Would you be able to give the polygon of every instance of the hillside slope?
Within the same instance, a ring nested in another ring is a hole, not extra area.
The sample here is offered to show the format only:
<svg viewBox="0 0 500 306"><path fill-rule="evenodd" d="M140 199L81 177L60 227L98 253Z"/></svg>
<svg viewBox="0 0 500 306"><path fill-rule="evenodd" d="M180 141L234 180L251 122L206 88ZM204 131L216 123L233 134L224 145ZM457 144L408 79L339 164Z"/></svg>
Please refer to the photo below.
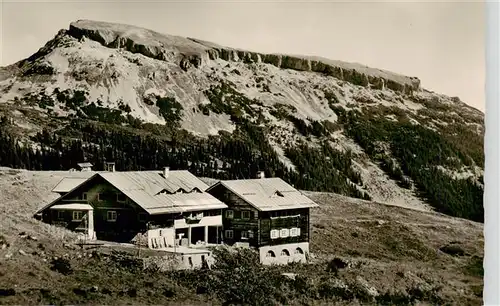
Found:
<svg viewBox="0 0 500 306"><path fill-rule="evenodd" d="M270 268L271 277L258 277L264 270L255 265L251 272L243 271L245 276L237 288L242 296L246 292L256 299L263 288L278 288L269 297L282 300L271 304L300 305L346 305L373 304L370 299L376 297L379 304L387 305L391 303L401 305L419 301L421 305L481 305L483 278L482 262L484 241L482 224L430 212L423 212L354 199L334 194L306 192L320 207L312 211L311 250L313 257L311 265L293 265L285 267ZM131 266L138 254L128 259L122 255L114 257L105 248L89 250L80 249L71 244L77 239L74 233L45 224L32 218L32 213L56 196L49 191L62 177L79 174L62 171L29 171L0 168L0 217L2 228L0 237L0 303L29 305L50 304L97 304L122 305L127 304L182 305L221 305L226 300L217 294L199 290L204 285L201 275L208 273L210 281L216 280L219 272L156 273L152 271L134 270ZM67 275L52 269L54 257L67 259L73 271ZM283 272L298 273L301 282L289 282L278 277ZM339 260L350 265L335 272L331 263ZM242 275L232 266L231 275L234 279ZM141 257L148 256L143 249Z"/></svg>
<svg viewBox="0 0 500 306"><path fill-rule="evenodd" d="M88 159L101 168L104 159L114 159L119 169L157 169L166 165L176 168L188 168L197 175L221 178L239 178L253 176L257 170L265 170L268 175L281 177L302 189L325 191L423 210L435 209L451 215L482 221L482 195L484 115L454 97L443 96L421 88L419 79L356 64L313 57L266 54L235 49L195 39L168 35L133 26L85 20L71 23L69 30L62 30L40 50L27 59L0 69L0 112L10 119L2 121L0 139L5 139L0 160L1 165L34 169L67 169L82 159ZM58 161L54 150L63 153L64 161ZM6 152L16 149L17 157ZM23 143L16 148L17 139Z"/></svg>

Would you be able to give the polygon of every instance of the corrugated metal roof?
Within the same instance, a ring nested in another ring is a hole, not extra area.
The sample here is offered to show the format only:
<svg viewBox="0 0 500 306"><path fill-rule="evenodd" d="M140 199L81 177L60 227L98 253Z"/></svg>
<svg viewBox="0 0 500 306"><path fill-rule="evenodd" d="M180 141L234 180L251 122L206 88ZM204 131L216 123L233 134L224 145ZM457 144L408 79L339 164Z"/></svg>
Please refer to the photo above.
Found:
<svg viewBox="0 0 500 306"><path fill-rule="evenodd" d="M52 192L60 193L63 192L68 192L72 190L74 188L78 186L89 178L96 173L92 172L82 172L77 175L79 176L67 177L63 178L52 190Z"/></svg>
<svg viewBox="0 0 500 306"><path fill-rule="evenodd" d="M231 180L227 181L221 181L220 183L260 211L269 211L289 209L318 207L318 205L299 191L291 186L280 178L263 178L261 179Z"/></svg>
<svg viewBox="0 0 500 306"><path fill-rule="evenodd" d="M164 190L172 193L181 189L187 192L191 192L195 187L201 191L207 190L208 186L188 171L182 170L176 171L169 171L167 178L164 178L161 171L138 171L116 172L106 172L100 173L101 176L114 185L121 190L144 190L149 194L154 195Z"/></svg>
<svg viewBox="0 0 500 306"><path fill-rule="evenodd" d="M184 170L176 170L174 171L169 171L167 179L164 177L162 171L138 171L116 172L91 172L80 175L78 178L71 177L63 179L58 185L62 184L59 189L69 193L89 179L91 179L95 176L100 176L116 188L122 192L133 201L151 214L174 213L179 213L198 210L221 209L227 208L227 205L205 191L209 187L195 176L188 171ZM66 196L62 196L40 209L37 214L47 208L52 206ZM77 179L83 179L79 184L74 185ZM197 188L200 191L190 192ZM88 176L84 180L81 176ZM176 192L182 190L186 192Z"/></svg>
<svg viewBox="0 0 500 306"><path fill-rule="evenodd" d="M93 208L91 205L82 203L70 203L66 204L58 204L51 207L50 208L50 209L59 210L93 210Z"/></svg>
<svg viewBox="0 0 500 306"><path fill-rule="evenodd" d="M222 209L228 206L208 193L204 192L208 186L188 171L184 170L169 171L166 179L161 171L141 171L119 172L107 172L98 174L102 177L149 213L151 214L172 213L210 209ZM174 193L182 189L187 193ZM196 188L202 192L191 192Z"/></svg>

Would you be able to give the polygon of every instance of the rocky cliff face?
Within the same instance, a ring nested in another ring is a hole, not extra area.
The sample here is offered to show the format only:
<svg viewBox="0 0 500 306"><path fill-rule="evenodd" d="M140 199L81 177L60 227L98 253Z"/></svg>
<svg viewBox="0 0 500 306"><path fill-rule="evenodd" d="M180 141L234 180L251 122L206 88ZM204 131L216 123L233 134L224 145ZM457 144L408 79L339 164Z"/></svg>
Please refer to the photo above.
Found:
<svg viewBox="0 0 500 306"><path fill-rule="evenodd" d="M217 171L240 173L241 163L267 165L272 173L282 173L282 166L295 173L294 182L304 188L333 191L352 196L364 194L377 201L422 209L448 201L459 207L470 205L483 206L473 197L452 191L482 186L483 159L482 138L484 133L483 114L455 98L437 94L421 88L419 79L356 64L313 57L261 53L239 50L196 39L168 35L133 26L85 20L72 22L68 30L60 30L55 37L29 58L0 69L0 112L14 119L17 134L33 135L45 128L66 137L78 137L64 129L75 122L99 122L136 132L146 129L156 135L164 133L163 126L176 135L183 130L201 139L227 133L244 137L251 148L248 162L230 159L231 150L222 151L209 158L228 165ZM432 189L446 179L450 179L450 185ZM441 198L440 189L451 193ZM280 166L274 164L274 153L279 160Z"/></svg>
<svg viewBox="0 0 500 306"><path fill-rule="evenodd" d="M107 47L114 48L122 48L133 53L139 53L151 58L167 61L176 60L185 71L192 66L197 68L211 60L222 59L226 61L252 63L263 63L270 64L283 69L291 69L299 71L309 71L321 73L351 83L377 89L382 89L386 87L391 90L409 93L420 88L420 79L413 77L408 77L380 70L349 63L318 58L311 58L276 54L265 54L234 49L195 39L160 34L153 31L127 25L122 25L84 20L71 23L68 34L79 39L86 37L96 41Z"/></svg>

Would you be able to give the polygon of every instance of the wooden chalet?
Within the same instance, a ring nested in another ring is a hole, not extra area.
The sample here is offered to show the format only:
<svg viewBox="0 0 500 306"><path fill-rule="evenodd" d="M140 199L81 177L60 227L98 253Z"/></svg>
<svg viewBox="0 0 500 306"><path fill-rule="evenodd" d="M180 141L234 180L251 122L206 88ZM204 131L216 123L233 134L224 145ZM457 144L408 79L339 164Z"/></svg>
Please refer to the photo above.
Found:
<svg viewBox="0 0 500 306"><path fill-rule="evenodd" d="M262 174L258 179L220 181L209 188L207 192L228 205L223 215L224 237L224 243L229 245L240 244L246 244L259 249L262 264L275 263L286 263L292 261L304 262L309 251L310 229L310 209L319 206L280 178L264 178Z"/></svg>
<svg viewBox="0 0 500 306"><path fill-rule="evenodd" d="M198 245L219 244L221 240L222 224L222 210L228 206L205 191L208 186L188 171L171 171L167 168L162 171L137 171L117 172L112 165L109 172L87 172L88 176L69 177L62 180L53 190L62 196L42 208L36 213L43 222L65 227L72 230L83 232L90 239L129 242L139 235L146 235L149 248L167 249L172 248L184 249Z"/></svg>

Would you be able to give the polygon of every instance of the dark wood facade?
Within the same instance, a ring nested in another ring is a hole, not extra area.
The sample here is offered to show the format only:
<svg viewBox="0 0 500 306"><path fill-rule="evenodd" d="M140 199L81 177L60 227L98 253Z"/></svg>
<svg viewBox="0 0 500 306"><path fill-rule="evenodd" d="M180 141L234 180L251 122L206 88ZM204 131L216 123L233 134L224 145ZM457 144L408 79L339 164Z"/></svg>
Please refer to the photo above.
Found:
<svg viewBox="0 0 500 306"><path fill-rule="evenodd" d="M260 212L259 216L260 226L260 245L272 245L303 242L309 242L309 208L304 208L300 209L295 209L274 211L264 212ZM282 237L274 239L271 236L271 230L289 229L293 228L300 229L300 234L296 236L289 235L285 238Z"/></svg>
<svg viewBox="0 0 500 306"><path fill-rule="evenodd" d="M100 177L96 177L81 185L80 187L66 195L55 204L79 203L84 204L90 204L93 208L93 230L95 231L97 239L117 241L129 241L140 232L144 232L147 228L147 213L139 206L134 203L118 190L106 181ZM72 221L73 211L69 210L58 210L46 209L42 214L42 220L48 223L65 227L71 230L77 230L83 224Z"/></svg>
<svg viewBox="0 0 500 306"><path fill-rule="evenodd" d="M103 178L96 176L58 200L52 206L68 204L88 204L93 208L82 212L87 217L80 221L75 221L73 217L74 210L66 210L46 208L42 213L42 221L75 231L88 232L95 232L95 238L102 240L125 242L129 242L140 233L142 234L151 229L168 228L175 228L176 234L181 233L188 235L188 228L192 228L191 235L192 243L205 238L204 226L207 226L208 236L208 243L218 244L222 235L221 231L222 225L220 220L218 224L205 224L210 217L217 217L221 220L222 209L201 210L179 213L168 213L151 215ZM88 214L92 214L92 220L89 227Z"/></svg>
<svg viewBox="0 0 500 306"><path fill-rule="evenodd" d="M237 242L245 242L254 247L258 247L268 245L274 245L290 243L309 242L309 208L269 211L260 211L248 203L223 185L219 185L207 191L221 201L228 205L228 209L223 211L223 225L224 243L231 245ZM280 231L293 229L298 233L296 229L300 229L300 234L286 237L271 237L272 231Z"/></svg>
<svg viewBox="0 0 500 306"><path fill-rule="evenodd" d="M56 226L65 228L69 230L81 233L86 233L88 230L88 215L89 211L75 210L54 210L48 209L42 213L42 221L46 223L52 224ZM75 214L79 214L77 218L74 218L74 212L78 212Z"/></svg>

